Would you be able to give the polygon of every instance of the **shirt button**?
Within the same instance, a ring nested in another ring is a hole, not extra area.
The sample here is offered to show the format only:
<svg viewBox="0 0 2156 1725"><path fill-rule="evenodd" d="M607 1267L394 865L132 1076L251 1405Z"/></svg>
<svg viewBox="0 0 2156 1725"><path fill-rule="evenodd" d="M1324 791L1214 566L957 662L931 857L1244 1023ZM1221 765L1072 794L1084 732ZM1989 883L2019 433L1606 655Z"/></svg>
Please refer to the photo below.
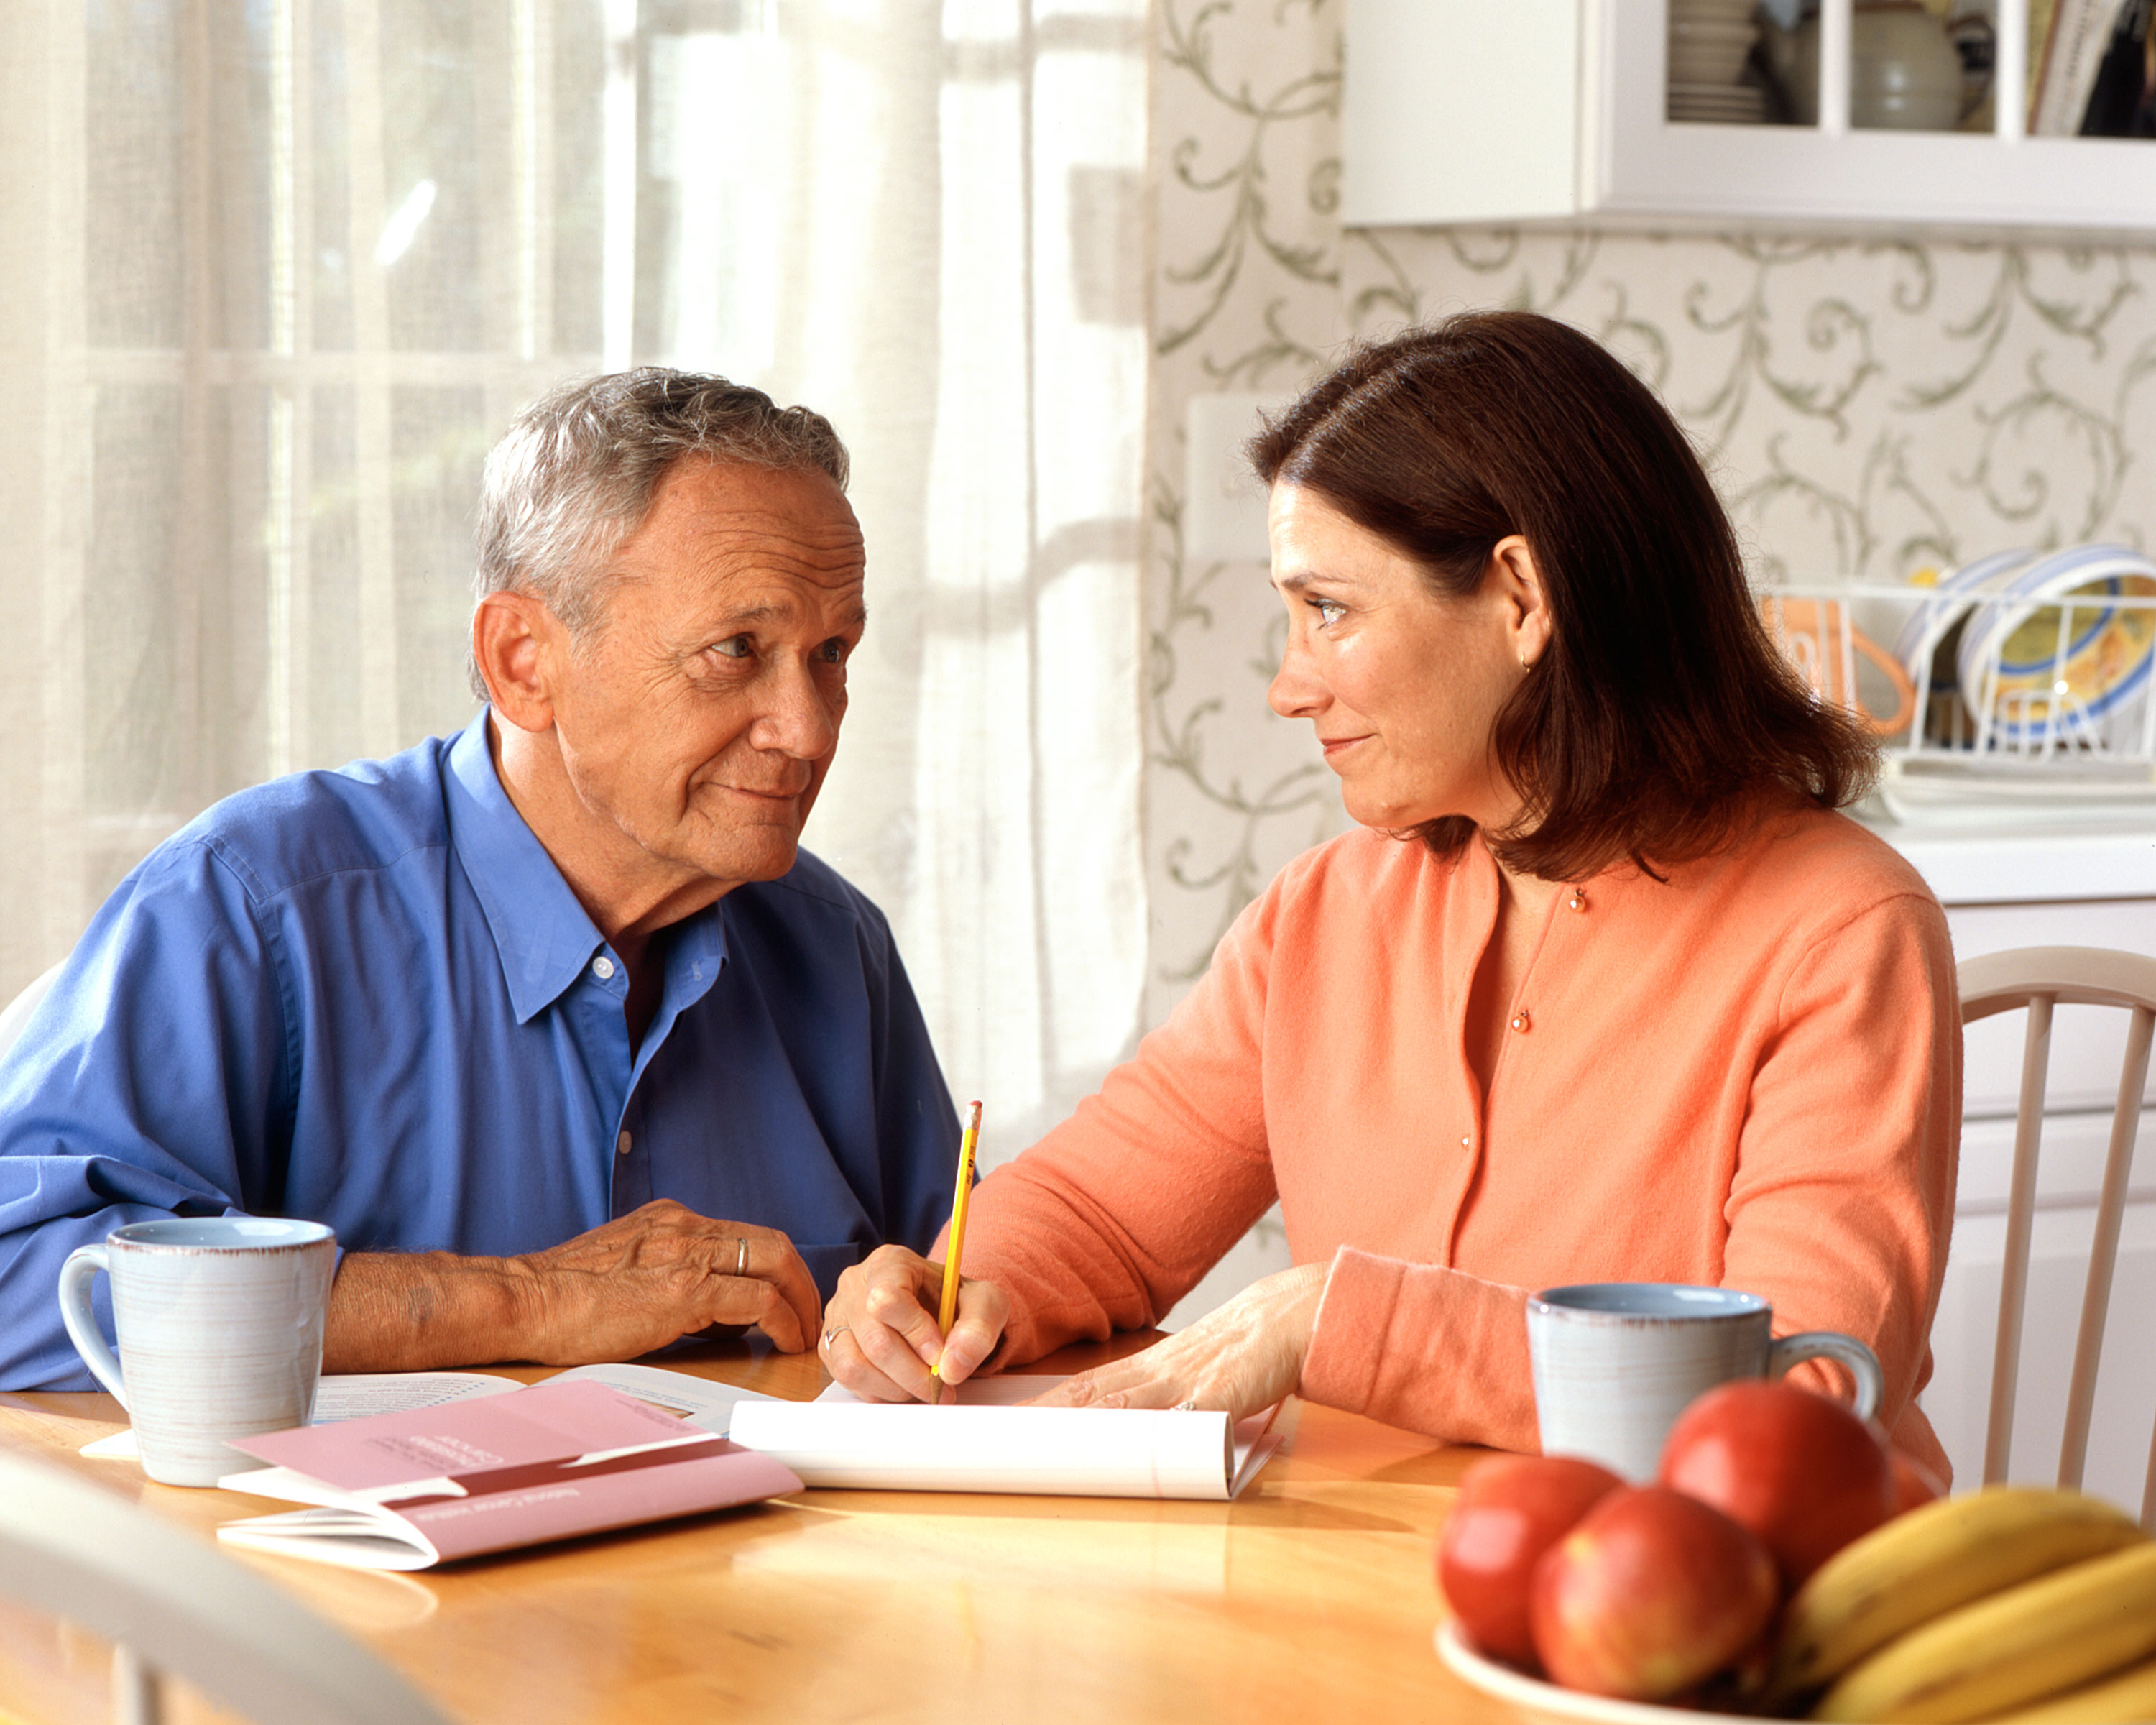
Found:
<svg viewBox="0 0 2156 1725"><path fill-rule="evenodd" d="M594 958L591 966L592 973L601 981L611 980L615 973L615 965L610 957L602 954Z"/></svg>
<svg viewBox="0 0 2156 1725"><path fill-rule="evenodd" d="M624 1130L619 1132L617 1141L617 1150L619 1154L625 1156L630 1153L633 1147L633 1135L629 1132Z"/></svg>

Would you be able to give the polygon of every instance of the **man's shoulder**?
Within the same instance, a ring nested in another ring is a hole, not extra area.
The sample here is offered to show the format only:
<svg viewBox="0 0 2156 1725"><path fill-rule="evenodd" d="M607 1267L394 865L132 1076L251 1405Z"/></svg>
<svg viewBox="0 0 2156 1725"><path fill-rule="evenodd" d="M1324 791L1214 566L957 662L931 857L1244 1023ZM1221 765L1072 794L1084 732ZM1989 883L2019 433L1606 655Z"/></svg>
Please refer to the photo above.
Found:
<svg viewBox="0 0 2156 1725"><path fill-rule="evenodd" d="M207 850L241 878L250 895L266 900L322 878L387 867L414 853L448 846L451 839L442 787L449 739L433 738L386 759L357 761L341 768L294 773L235 793L213 805L172 836L144 865L146 870L182 854Z"/></svg>

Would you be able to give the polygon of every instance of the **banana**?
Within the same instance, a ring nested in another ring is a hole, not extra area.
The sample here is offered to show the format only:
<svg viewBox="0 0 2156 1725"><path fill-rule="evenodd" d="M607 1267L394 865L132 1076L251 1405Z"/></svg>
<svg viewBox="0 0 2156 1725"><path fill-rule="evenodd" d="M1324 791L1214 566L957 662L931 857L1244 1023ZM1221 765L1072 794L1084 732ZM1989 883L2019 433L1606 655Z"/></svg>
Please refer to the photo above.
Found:
<svg viewBox="0 0 2156 1725"><path fill-rule="evenodd" d="M1837 1553L1804 1583L1788 1605L1769 1694L1783 1702L1832 1680L1898 1635L1955 1609L2058 1568L2148 1538L2128 1516L2104 1501L2076 1492L2030 1487L1994 1486L1927 1505L1894 1518Z"/></svg>
<svg viewBox="0 0 2156 1725"><path fill-rule="evenodd" d="M1992 1725L2133 1725L2133 1722L2156 1721L2156 1661L2151 1661L2092 1685L2045 1701L2032 1707L1997 1717Z"/></svg>
<svg viewBox="0 0 2156 1725"><path fill-rule="evenodd" d="M1958 1609L1902 1636L1842 1675L1814 1709L1811 1717L1830 1722L1885 1722L1885 1725L1960 1725L2078 1686L2156 1654L2156 1543L2144 1541L2026 1582Z"/></svg>

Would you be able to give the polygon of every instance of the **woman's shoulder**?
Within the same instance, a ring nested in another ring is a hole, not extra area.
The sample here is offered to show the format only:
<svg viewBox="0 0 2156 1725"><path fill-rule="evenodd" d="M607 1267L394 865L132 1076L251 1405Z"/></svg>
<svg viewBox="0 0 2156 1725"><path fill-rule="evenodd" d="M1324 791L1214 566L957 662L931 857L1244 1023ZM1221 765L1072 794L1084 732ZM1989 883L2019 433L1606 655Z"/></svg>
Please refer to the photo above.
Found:
<svg viewBox="0 0 2156 1725"><path fill-rule="evenodd" d="M1841 812L1802 806L1780 809L1763 820L1750 840L1751 865L1765 877L1803 883L1810 891L1828 890L1838 896L1859 897L1912 896L1932 901L1932 891L1915 866L1873 829Z"/></svg>
<svg viewBox="0 0 2156 1725"><path fill-rule="evenodd" d="M1875 830L1843 814L1807 805L1786 805L1764 812L1743 837L1721 852L1674 871L1677 880L1689 875L1708 898L1743 900L1753 925L1775 924L1789 933L1804 928L1825 932L1867 914L1890 910L1920 923L1943 927L1943 915L1931 889L1916 868Z"/></svg>

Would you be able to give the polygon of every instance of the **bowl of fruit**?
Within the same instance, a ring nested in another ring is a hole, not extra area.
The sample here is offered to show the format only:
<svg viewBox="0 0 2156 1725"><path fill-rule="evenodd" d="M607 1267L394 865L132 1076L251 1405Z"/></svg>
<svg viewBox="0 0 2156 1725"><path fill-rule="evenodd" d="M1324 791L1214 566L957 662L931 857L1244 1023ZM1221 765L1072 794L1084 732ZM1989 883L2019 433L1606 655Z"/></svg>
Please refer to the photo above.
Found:
<svg viewBox="0 0 2156 1725"><path fill-rule="evenodd" d="M1439 1540L1437 1579L1451 1615L1437 1632L1438 1654L1461 1679L1537 1721L1657 1725L1775 1716L1867 1725L1946 1725L1983 1720L2029 1725L2118 1725L2156 1720L2156 1541L2114 1505L2073 1491L2005 1486L1949 1496L1839 1403L1781 1382L1726 1384L1693 1403L1671 1432L1655 1481L1633 1486L1593 1463L1568 1457L1495 1455L1469 1471Z"/></svg>

